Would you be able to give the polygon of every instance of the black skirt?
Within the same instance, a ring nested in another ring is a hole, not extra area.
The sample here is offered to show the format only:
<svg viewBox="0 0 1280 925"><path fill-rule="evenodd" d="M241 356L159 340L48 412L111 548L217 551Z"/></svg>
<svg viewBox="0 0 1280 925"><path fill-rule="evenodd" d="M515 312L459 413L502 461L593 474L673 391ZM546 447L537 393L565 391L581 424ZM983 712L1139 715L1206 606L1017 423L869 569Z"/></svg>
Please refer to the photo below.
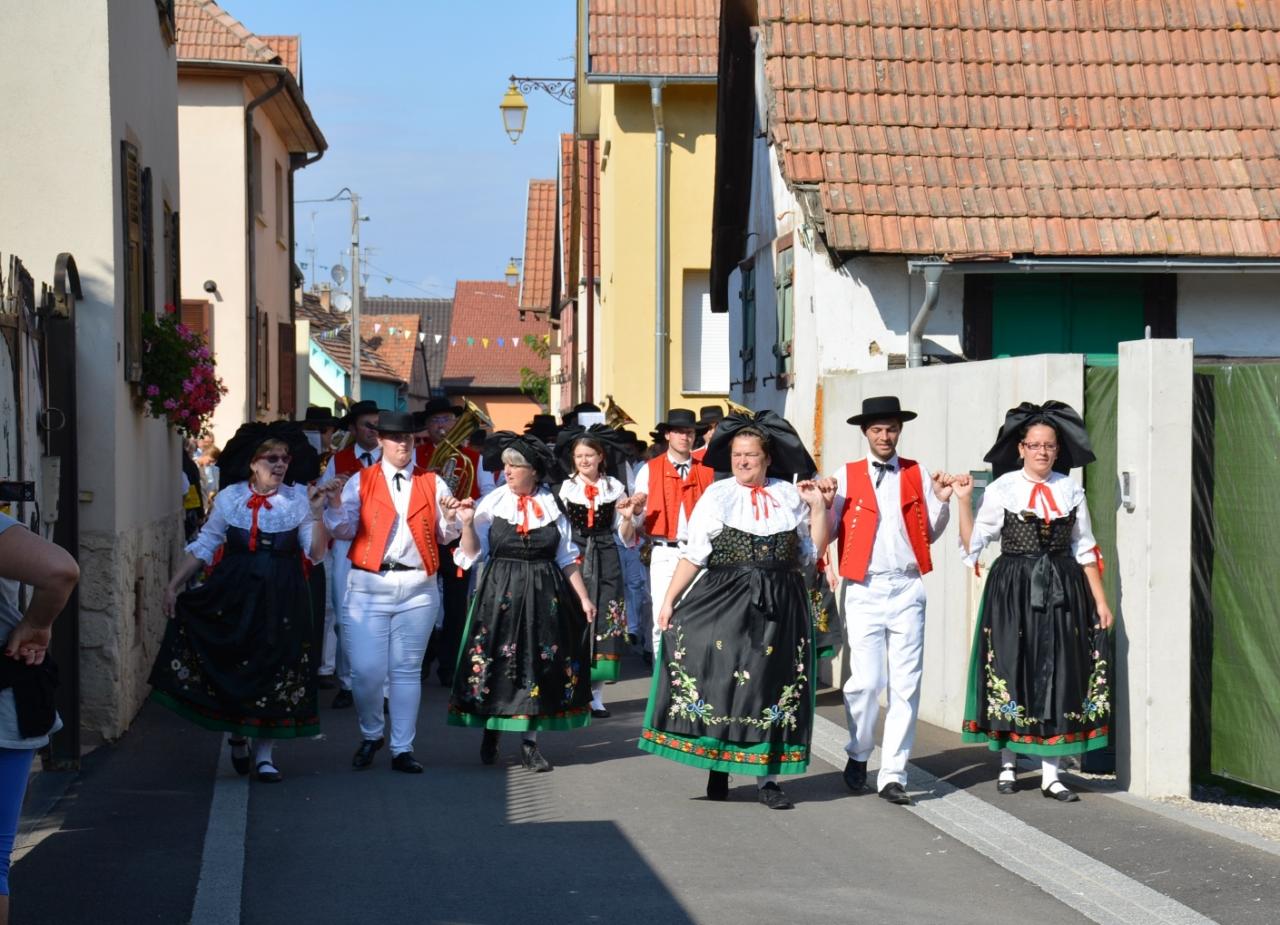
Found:
<svg viewBox="0 0 1280 925"><path fill-rule="evenodd" d="M153 689L152 698L205 728L258 738L289 738L313 736L320 731L313 671L312 619L309 588L304 573L296 531L258 534L256 552L248 550L248 530L229 528L222 557L205 583L179 595L149 679Z"/></svg>
<svg viewBox="0 0 1280 925"><path fill-rule="evenodd" d="M706 570L676 605L671 625L663 632L643 731L638 743L641 749L691 766L755 775L804 772L809 762L814 706L813 613L797 556L798 539L794 530L760 538L726 526L713 540L713 553Z"/></svg>
<svg viewBox="0 0 1280 925"><path fill-rule="evenodd" d="M450 699L448 721L452 725L514 731L572 728L589 725L591 633L578 599L555 560L560 534L553 523L520 534L510 522L495 518L489 533L490 552L468 615Z"/></svg>
<svg viewBox="0 0 1280 925"><path fill-rule="evenodd" d="M560 499L558 491L556 497L570 524L574 541L582 551L581 572L589 595L596 607L593 656L590 681L617 681L620 673L620 659L626 650L627 619L625 585L619 550L614 537L615 501L599 504L588 525L588 507Z"/></svg>
<svg viewBox="0 0 1280 925"><path fill-rule="evenodd" d="M993 563L986 583L972 650L963 735L964 740L1046 757L1078 753L1105 747L1109 742L1111 711L1108 633L1096 627L1096 607L1081 566L1071 554L1070 532L1075 521L1075 513L1048 523L1006 512L1001 542L1002 555Z"/></svg>

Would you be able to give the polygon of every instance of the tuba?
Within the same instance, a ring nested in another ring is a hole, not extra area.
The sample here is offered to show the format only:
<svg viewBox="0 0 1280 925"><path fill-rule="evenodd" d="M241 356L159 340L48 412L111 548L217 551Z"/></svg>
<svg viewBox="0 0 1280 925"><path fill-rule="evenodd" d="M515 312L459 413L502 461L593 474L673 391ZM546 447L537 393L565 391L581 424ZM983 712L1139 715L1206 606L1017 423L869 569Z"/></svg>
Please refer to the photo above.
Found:
<svg viewBox="0 0 1280 925"><path fill-rule="evenodd" d="M750 418L754 418L755 412L747 406L738 403L726 398L725 403L729 413L741 415Z"/></svg>
<svg viewBox="0 0 1280 925"><path fill-rule="evenodd" d="M636 421L632 418L614 401L613 396L610 394L606 396L604 409L606 426L616 429L620 429L629 424L635 425Z"/></svg>
<svg viewBox="0 0 1280 925"><path fill-rule="evenodd" d="M455 497L461 499L470 497L477 478L474 462L460 450L473 433L482 427L492 429L493 425L488 416L470 400L464 399L464 411L455 422L440 443L435 446L427 465L428 469L438 474L446 483Z"/></svg>

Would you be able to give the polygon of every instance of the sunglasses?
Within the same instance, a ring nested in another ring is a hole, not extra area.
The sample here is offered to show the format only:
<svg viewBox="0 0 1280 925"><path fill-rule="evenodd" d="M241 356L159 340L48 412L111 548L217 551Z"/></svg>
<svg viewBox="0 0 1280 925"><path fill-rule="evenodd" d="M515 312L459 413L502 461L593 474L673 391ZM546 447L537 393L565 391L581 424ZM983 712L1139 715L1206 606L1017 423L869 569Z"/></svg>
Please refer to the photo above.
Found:
<svg viewBox="0 0 1280 925"><path fill-rule="evenodd" d="M284 454L268 454L259 457L254 461L264 461L273 466L281 463L286 464L291 463L291 456Z"/></svg>

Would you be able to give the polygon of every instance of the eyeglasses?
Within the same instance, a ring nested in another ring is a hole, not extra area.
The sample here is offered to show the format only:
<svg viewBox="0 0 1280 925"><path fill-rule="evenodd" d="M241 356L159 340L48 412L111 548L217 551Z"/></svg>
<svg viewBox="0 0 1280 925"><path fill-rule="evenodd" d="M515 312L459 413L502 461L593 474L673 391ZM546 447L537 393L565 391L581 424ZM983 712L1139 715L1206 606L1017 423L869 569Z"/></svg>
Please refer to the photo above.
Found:
<svg viewBox="0 0 1280 925"><path fill-rule="evenodd" d="M1056 452L1058 448L1057 443L1031 443L1023 442L1021 445L1027 450L1031 452L1037 452L1044 451L1050 453Z"/></svg>
<svg viewBox="0 0 1280 925"><path fill-rule="evenodd" d="M291 456L286 454L268 454L256 458L258 460L263 461L273 466L282 463L287 464L291 462Z"/></svg>

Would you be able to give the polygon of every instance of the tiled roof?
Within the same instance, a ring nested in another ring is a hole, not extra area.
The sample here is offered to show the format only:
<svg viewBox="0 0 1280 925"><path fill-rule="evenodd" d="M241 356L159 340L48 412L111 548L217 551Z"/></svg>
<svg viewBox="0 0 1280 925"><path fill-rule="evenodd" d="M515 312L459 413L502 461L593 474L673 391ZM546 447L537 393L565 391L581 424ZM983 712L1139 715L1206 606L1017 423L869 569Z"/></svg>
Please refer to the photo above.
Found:
<svg viewBox="0 0 1280 925"><path fill-rule="evenodd" d="M538 357L522 340L525 335L541 337L549 334L550 326L546 314L539 319L529 312L523 321L519 315L519 290L503 281L457 281L455 289L452 324L442 384L453 393L465 393L468 388L506 389L517 392L521 384L520 369L525 367L547 373L550 361Z"/></svg>
<svg viewBox="0 0 1280 925"><path fill-rule="evenodd" d="M300 35L263 35L258 37L271 48L293 75L296 81L301 85L302 81L300 51Z"/></svg>
<svg viewBox="0 0 1280 925"><path fill-rule="evenodd" d="M312 340L350 375L351 369L350 326L340 328L313 336ZM361 378L369 378L384 381L407 383L407 379L403 378L382 359L370 343L362 338L361 351Z"/></svg>
<svg viewBox="0 0 1280 925"><path fill-rule="evenodd" d="M332 330L347 324L347 316L324 307L319 295L312 292L303 292L301 303L295 306L296 317L309 321L313 333L319 333Z"/></svg>
<svg viewBox="0 0 1280 925"><path fill-rule="evenodd" d="M1225 257L1275 257L1280 248L1280 1L1011 0L915 2L892 0L759 0L770 102L770 134L789 184L815 189L828 243L838 251L929 254L1002 253L1067 256L1168 254Z"/></svg>
<svg viewBox="0 0 1280 925"><path fill-rule="evenodd" d="M246 62L263 64L276 63L280 58L279 53L212 0L176 0L175 17L177 29L177 58L184 59L215 61Z"/></svg>
<svg viewBox="0 0 1280 925"><path fill-rule="evenodd" d="M578 168L579 220L577 241L573 241L572 206L573 162L573 135L561 134L561 230L562 238L561 269L564 274L569 274L571 264L570 255L582 238L586 225L586 175L588 155L588 144L584 141L578 141ZM595 171L594 226L594 278L599 278L600 258L600 193L599 149L597 148ZM562 294L574 294L577 290L576 280L570 285L566 279L562 285ZM577 266L581 277L581 263L586 259L584 252L577 254Z"/></svg>
<svg viewBox="0 0 1280 925"><path fill-rule="evenodd" d="M714 77L717 71L720 0L594 0L589 5L589 71L594 74L627 75L694 75Z"/></svg>
<svg viewBox="0 0 1280 925"><path fill-rule="evenodd" d="M397 376L405 382L412 380L414 358L419 347L419 318L417 314L373 315L365 313L362 303L361 322L361 336Z"/></svg>
<svg viewBox="0 0 1280 925"><path fill-rule="evenodd" d="M556 180L551 179L529 181L522 280L520 290L520 307L545 311L549 308L553 293L553 277L556 240Z"/></svg>
<svg viewBox="0 0 1280 925"><path fill-rule="evenodd" d="M447 298L411 298L380 296L365 296L362 302L362 320L370 315L416 314L419 320L419 331L426 335L423 344L426 350L428 379L433 386L439 385L443 376L452 316L452 300ZM441 340L436 341L437 334Z"/></svg>

